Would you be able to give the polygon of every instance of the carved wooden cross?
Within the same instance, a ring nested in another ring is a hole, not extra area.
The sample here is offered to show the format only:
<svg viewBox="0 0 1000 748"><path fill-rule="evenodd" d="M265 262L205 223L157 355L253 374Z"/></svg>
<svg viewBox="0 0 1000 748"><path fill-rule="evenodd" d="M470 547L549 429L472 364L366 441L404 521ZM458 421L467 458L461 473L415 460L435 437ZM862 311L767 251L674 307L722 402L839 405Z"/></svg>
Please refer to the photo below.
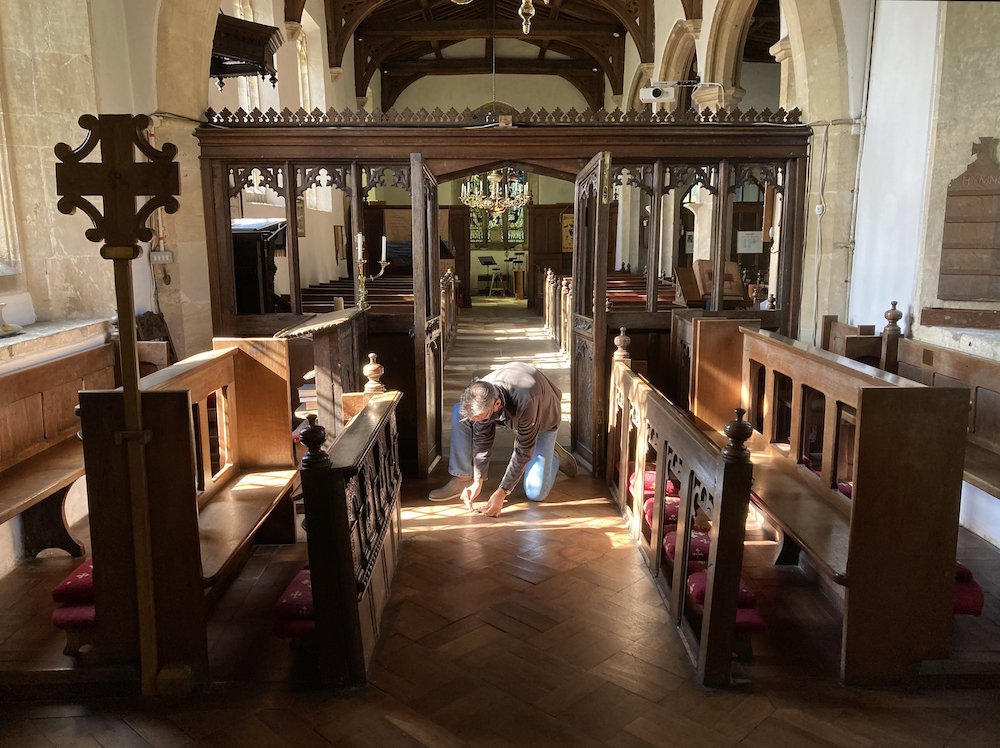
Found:
<svg viewBox="0 0 1000 748"><path fill-rule="evenodd" d="M82 115L79 120L79 125L90 132L83 144L73 151L65 142L55 146L55 154L62 163L56 163L56 191L61 197L57 206L60 212L71 215L78 207L91 218L94 226L84 233L93 242L104 241L106 245L101 255L109 259L133 259L138 256L137 241L149 241L153 233L144 223L155 209L162 207L169 213L175 213L179 206L175 197L179 192L179 166L173 160L177 152L176 146L168 143L160 151L153 147L143 133L150 123L146 115ZM83 162L99 144L103 158L102 162ZM85 197L97 195L103 198L104 215ZM134 162L135 147L148 158L149 162ZM137 196L150 196L149 200L136 210Z"/></svg>

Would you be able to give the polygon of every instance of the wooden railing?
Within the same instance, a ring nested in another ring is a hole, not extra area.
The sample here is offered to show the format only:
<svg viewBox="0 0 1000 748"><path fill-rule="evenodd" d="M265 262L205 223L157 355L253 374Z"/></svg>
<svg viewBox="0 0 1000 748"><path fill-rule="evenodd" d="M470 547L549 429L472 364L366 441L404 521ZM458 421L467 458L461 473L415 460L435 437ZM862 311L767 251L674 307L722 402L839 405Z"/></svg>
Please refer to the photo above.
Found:
<svg viewBox="0 0 1000 748"><path fill-rule="evenodd" d="M616 339L619 346L612 368L609 398L608 483L648 564L695 665L698 682L712 687L730 684L736 627L744 535L752 475L749 454L742 444L751 430L738 410L737 419L726 426L731 441L721 450L642 376L632 372L625 348L628 339L623 335ZM698 604L687 594L692 540L695 526L709 531L710 545L704 601ZM670 524L665 488L669 480L679 499L676 518L676 548L672 562L664 552L664 535ZM645 476L654 471L651 511L645 511Z"/></svg>
<svg viewBox="0 0 1000 748"><path fill-rule="evenodd" d="M458 281L452 270L448 269L441 277L440 286L441 301L440 305L441 311L442 346L443 359L446 359L451 345L458 329L458 317L457 294Z"/></svg>
<svg viewBox="0 0 1000 748"><path fill-rule="evenodd" d="M389 598L401 541L400 494L402 479L395 411L402 394L395 392L345 394L345 411L352 416L328 454L322 450L327 433L310 415L311 426L302 431L301 440L309 449L300 468L305 507L309 564L316 631L302 642L311 663L316 666L325 685L366 685L368 666L381 629L382 615Z"/></svg>

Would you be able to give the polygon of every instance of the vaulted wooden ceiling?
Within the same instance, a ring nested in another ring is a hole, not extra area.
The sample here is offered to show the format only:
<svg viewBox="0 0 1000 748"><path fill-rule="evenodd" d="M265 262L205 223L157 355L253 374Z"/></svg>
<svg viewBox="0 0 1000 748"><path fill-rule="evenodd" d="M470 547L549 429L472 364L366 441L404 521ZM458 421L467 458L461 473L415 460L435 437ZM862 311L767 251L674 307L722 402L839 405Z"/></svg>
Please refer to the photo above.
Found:
<svg viewBox="0 0 1000 748"><path fill-rule="evenodd" d="M593 110L603 106L606 88L620 96L624 87L625 38L629 34L637 46L641 62L653 62L653 0L549 0L534 0L535 13L528 35L524 35L518 11L522 0L473 0L461 6L449 0L325 0L330 67L340 67L349 42L353 37L356 95L365 96L373 75L381 70L381 110L388 111L407 87L423 77L492 73L495 57L496 75L557 75L576 87ZM300 21L305 0L285 0L286 21ZM468 39L482 40L482 44L461 46L461 54L447 50ZM517 38L529 47L495 41Z"/></svg>

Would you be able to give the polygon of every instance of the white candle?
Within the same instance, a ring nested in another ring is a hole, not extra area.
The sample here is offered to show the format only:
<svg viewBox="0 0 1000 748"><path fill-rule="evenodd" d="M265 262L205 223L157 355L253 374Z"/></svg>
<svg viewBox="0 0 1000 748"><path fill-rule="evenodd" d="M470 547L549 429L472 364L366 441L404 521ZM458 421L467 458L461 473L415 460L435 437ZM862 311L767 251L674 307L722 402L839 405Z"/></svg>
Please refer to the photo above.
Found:
<svg viewBox="0 0 1000 748"><path fill-rule="evenodd" d="M382 238L381 253L381 258L382 262L385 262L387 258L387 238L383 234Z"/></svg>
<svg viewBox="0 0 1000 748"><path fill-rule="evenodd" d="M357 256L358 260L363 260L363 235L360 231L356 236L357 250Z"/></svg>

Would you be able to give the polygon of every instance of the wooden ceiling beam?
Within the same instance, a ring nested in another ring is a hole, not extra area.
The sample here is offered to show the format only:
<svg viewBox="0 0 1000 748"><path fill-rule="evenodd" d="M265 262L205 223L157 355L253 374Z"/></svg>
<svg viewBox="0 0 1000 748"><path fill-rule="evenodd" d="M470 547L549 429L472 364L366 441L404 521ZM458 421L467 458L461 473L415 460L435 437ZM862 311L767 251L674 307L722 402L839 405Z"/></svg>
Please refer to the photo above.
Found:
<svg viewBox="0 0 1000 748"><path fill-rule="evenodd" d="M486 19L473 21L396 22L371 24L367 22L358 28L357 34L363 38L387 37L397 37L409 40L457 40L473 38L525 38L521 24L507 19L497 19L495 27ZM555 22L537 18L532 21L530 36L537 39L556 39L569 41L582 39L607 38L623 31L619 24L576 23L564 21Z"/></svg>
<svg viewBox="0 0 1000 748"><path fill-rule="evenodd" d="M476 58L404 61L395 62L387 61L382 65L383 74L404 77L414 75L445 75L488 74L492 72L492 60L488 56ZM590 60L549 60L500 58L496 60L496 74L536 75L557 75L570 72L579 73L593 73L598 66Z"/></svg>

